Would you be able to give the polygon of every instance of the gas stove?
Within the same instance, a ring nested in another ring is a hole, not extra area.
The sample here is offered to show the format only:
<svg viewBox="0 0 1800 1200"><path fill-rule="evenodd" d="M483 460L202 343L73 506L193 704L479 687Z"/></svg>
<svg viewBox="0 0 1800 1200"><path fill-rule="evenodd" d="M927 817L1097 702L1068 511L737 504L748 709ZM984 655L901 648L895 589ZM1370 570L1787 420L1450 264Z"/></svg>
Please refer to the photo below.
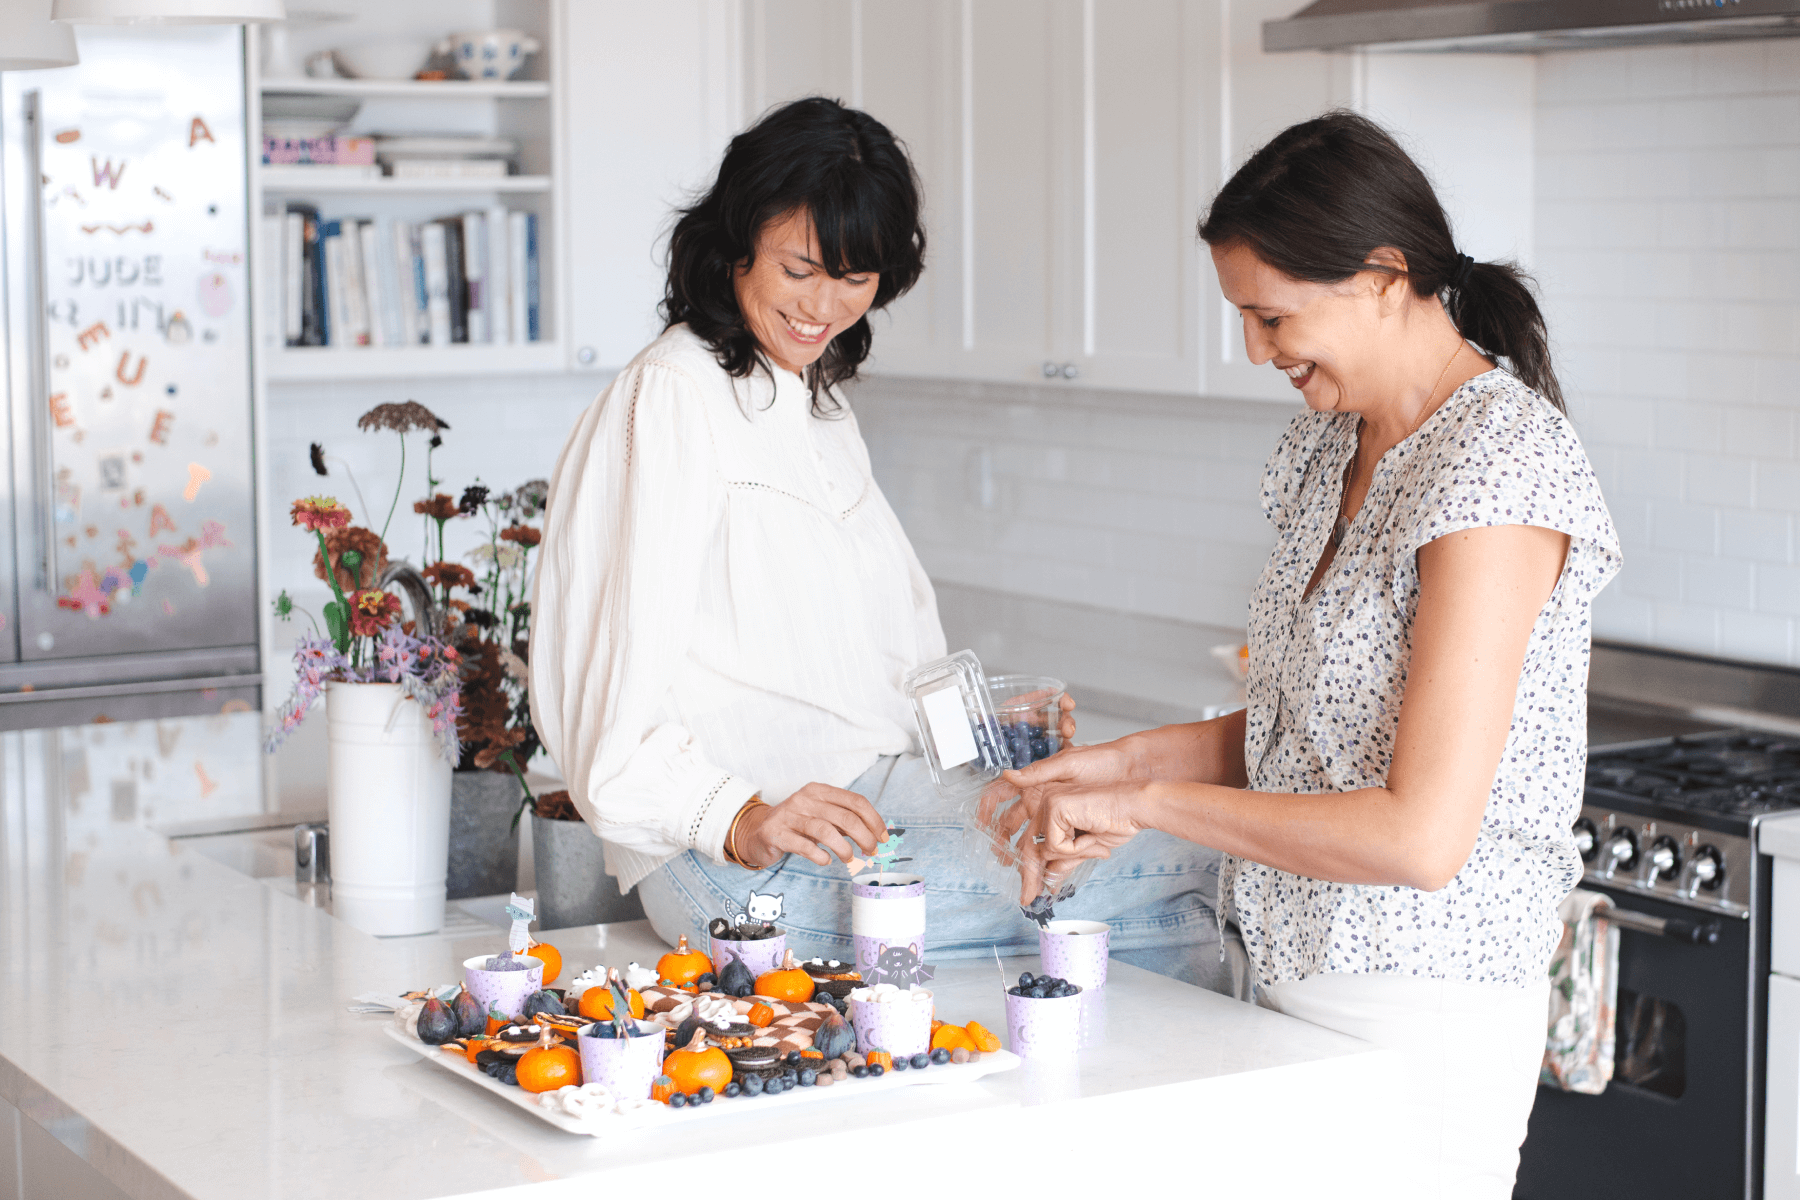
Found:
<svg viewBox="0 0 1800 1200"><path fill-rule="evenodd" d="M1744 919L1752 913L1758 874L1753 840L1756 823L1767 815L1800 808L1800 740L1752 732L1730 731L1611 747L1590 755L1582 814L1573 827L1588 882L1648 895L1684 906Z"/></svg>

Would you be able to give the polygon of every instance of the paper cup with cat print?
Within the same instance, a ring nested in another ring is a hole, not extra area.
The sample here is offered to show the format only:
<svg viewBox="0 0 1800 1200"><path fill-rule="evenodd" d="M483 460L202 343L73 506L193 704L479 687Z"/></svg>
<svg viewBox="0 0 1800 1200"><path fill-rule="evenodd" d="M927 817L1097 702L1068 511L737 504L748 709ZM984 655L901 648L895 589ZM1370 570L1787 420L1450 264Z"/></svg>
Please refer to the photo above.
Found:
<svg viewBox="0 0 1800 1200"><path fill-rule="evenodd" d="M915 962L923 960L925 946L926 902L924 880L919 876L897 873L872 873L852 880L852 929L856 968L868 983L888 982L903 986L913 980L888 979L881 975L884 951L891 956L904 948Z"/></svg>
<svg viewBox="0 0 1800 1200"><path fill-rule="evenodd" d="M490 971L485 968L491 956L484 954L466 960L463 964L466 988L481 1006L483 1013L493 1008L514 1021L522 1015L526 1001L543 986L543 965L541 960L527 956L513 960L527 965L525 970Z"/></svg>
<svg viewBox="0 0 1800 1200"><path fill-rule="evenodd" d="M715 972L722 973L734 956L740 959L755 977L779 968L787 947L785 933L778 933L772 937L752 940L737 940L710 938L710 953Z"/></svg>

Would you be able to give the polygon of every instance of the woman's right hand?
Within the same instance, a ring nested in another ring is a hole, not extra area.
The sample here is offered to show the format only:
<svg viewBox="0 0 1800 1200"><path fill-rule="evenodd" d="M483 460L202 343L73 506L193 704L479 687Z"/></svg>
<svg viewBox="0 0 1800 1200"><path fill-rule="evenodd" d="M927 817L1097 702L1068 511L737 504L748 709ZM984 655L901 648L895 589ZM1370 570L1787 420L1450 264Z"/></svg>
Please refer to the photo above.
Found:
<svg viewBox="0 0 1800 1200"><path fill-rule="evenodd" d="M828 850L846 863L856 856L873 854L878 844L887 839L886 823L862 795L815 781L804 786L777 804L751 803L740 819L735 834L735 848L740 859L753 870L771 866L787 853L797 854L821 866L829 866L832 860Z"/></svg>
<svg viewBox="0 0 1800 1200"><path fill-rule="evenodd" d="M1009 848L1020 830L1036 820L1047 788L1057 785L1085 789L1102 789L1123 784L1147 782L1151 777L1147 755L1131 736L1089 747L1069 748L1017 770L1009 770L985 789L978 806L977 821L994 839L996 859L1011 866L1018 858Z"/></svg>

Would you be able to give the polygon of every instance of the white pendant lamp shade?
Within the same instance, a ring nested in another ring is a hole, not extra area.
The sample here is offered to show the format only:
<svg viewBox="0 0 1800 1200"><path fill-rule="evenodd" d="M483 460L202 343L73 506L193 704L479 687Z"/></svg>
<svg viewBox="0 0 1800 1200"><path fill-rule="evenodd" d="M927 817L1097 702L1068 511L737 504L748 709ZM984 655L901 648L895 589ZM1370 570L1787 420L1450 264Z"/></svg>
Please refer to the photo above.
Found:
<svg viewBox="0 0 1800 1200"><path fill-rule="evenodd" d="M54 0L52 16L55 20L79 24L234 24L257 23L284 20L286 15L283 0Z"/></svg>
<svg viewBox="0 0 1800 1200"><path fill-rule="evenodd" d="M51 0L0 0L0 70L23 70L72 66L79 61L72 29L51 19Z"/></svg>

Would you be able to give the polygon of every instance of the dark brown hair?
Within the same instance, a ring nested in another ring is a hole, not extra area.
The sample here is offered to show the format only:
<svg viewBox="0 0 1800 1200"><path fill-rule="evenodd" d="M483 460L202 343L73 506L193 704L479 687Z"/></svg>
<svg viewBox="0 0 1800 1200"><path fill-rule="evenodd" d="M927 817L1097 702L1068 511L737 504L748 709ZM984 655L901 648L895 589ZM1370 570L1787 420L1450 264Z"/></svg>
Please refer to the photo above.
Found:
<svg viewBox="0 0 1800 1200"><path fill-rule="evenodd" d="M1398 272L1367 260L1376 247L1390 246L1405 255L1407 276L1417 296L1441 295L1449 316L1463 336L1491 356L1505 357L1509 370L1563 411L1563 396L1551 364L1546 327L1528 276L1513 262L1478 263L1458 254L1444 210L1424 173L1383 127L1355 113L1338 110L1288 128L1255 153L1220 191L1199 224L1199 236L1210 245L1245 243L1266 263L1293 278L1322 283L1338 283L1362 271Z"/></svg>
<svg viewBox="0 0 1800 1200"><path fill-rule="evenodd" d="M666 328L684 322L713 349L721 366L734 377L746 377L759 365L770 370L739 308L734 289L734 268L754 261L757 235L766 224L803 208L812 216L822 260L833 278L878 271L879 279L870 312L879 311L910 288L923 270L925 241L919 181L902 144L876 119L825 97L808 97L777 107L731 141L711 189L680 213L671 235L665 295L660 308ZM873 342L868 315L836 336L806 374L816 414L836 408L828 389L855 377Z"/></svg>

